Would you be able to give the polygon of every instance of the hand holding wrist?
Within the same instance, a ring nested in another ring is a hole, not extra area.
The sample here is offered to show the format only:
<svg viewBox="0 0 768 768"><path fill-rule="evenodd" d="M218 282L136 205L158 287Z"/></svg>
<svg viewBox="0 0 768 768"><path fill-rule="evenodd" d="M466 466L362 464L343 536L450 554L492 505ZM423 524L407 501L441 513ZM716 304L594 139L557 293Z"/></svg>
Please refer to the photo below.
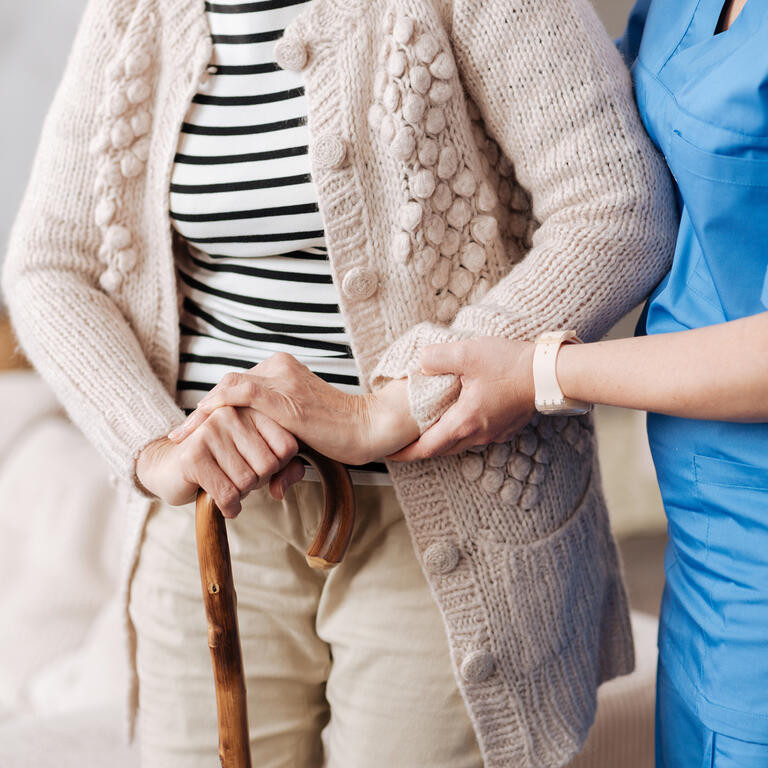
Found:
<svg viewBox="0 0 768 768"><path fill-rule="evenodd" d="M423 350L420 362L424 375L454 374L460 378L461 388L458 398L445 412L435 424L425 431L417 441L392 457L399 461L410 461L444 455L459 453L469 448L495 442L507 442L530 421L534 413L534 389L532 367L534 344L495 337L482 337L466 341L430 346Z"/></svg>

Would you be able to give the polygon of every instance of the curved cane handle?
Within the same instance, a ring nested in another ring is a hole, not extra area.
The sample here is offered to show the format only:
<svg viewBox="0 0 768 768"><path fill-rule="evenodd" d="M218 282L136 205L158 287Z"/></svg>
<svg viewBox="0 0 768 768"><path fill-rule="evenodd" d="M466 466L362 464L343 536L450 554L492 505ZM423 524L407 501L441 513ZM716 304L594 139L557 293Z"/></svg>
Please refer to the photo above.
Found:
<svg viewBox="0 0 768 768"><path fill-rule="evenodd" d="M302 456L316 469L322 481L324 500L323 517L314 539L306 553L306 561L313 569L326 570L333 568L342 561L350 542L355 522L355 504L353 488L348 471L345 466L324 456L300 441L298 455Z"/></svg>

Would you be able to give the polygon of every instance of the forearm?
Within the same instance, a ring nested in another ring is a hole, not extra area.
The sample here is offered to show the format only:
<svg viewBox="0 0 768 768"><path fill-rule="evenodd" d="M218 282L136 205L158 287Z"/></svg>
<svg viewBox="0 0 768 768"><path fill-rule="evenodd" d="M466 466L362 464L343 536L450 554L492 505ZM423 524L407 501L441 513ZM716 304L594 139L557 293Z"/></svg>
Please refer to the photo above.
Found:
<svg viewBox="0 0 768 768"><path fill-rule="evenodd" d="M563 347L558 355L557 375L561 388L566 396L591 402L655 412L687 418L751 422L768 421L768 361L761 352L768 344L768 312L753 317L689 331Z"/></svg>
<svg viewBox="0 0 768 768"><path fill-rule="evenodd" d="M489 335L532 340L543 330L574 327L587 341L601 338L616 321L646 296L669 269L679 222L668 169L645 133L634 102L630 77L589 3L582 0L533 0L520 6L515 25L508 27L505 50L494 49L499 19L508 12L507 4L496 0L481 3L457 1L455 27L458 64L469 90L483 117L487 130L513 164L517 178L531 194L534 215L541 225L533 235L533 247L481 301L462 307L450 329L472 336ZM539 70L541 61L547 61L545 77Z"/></svg>
<svg viewBox="0 0 768 768"><path fill-rule="evenodd" d="M134 479L134 461L142 447L167 432L183 420L183 414L149 365L135 336L114 303L102 293L67 271L56 273L50 271L17 276L6 284L9 309L17 336L27 356L67 410L72 419L97 448L114 473L129 482Z"/></svg>

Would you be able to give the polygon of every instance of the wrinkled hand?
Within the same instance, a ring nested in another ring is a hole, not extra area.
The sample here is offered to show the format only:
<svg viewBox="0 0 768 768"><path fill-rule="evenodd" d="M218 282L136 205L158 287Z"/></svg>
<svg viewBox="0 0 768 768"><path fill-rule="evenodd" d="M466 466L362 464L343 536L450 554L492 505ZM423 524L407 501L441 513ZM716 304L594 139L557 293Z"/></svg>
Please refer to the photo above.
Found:
<svg viewBox="0 0 768 768"><path fill-rule="evenodd" d="M422 351L420 362L422 371L428 375L452 373L460 377L462 388L457 401L448 408L438 421L423 433L417 441L389 457L398 461L409 461L459 453L472 447L511 440L534 416L534 389L532 367L534 344L492 337L484 337L466 341L428 346Z"/></svg>
<svg viewBox="0 0 768 768"><path fill-rule="evenodd" d="M289 354L280 352L244 373L230 373L205 397L183 425L168 436L173 440L181 441L201 427L218 409L231 406L252 408L269 416L299 439L330 458L353 465L364 464L399 449L413 440L418 434L418 428L409 413L405 381L392 383L376 394L350 395L326 382Z"/></svg>
<svg viewBox="0 0 768 768"><path fill-rule="evenodd" d="M279 500L289 485L304 477L303 465L295 457L299 446L292 434L264 415L246 408L221 408L181 443L162 438L146 446L139 455L136 465L137 478L146 489L171 505L180 505L192 501L200 487L209 493L225 517L235 517L241 509L240 500L251 491L268 483L271 495Z"/></svg>

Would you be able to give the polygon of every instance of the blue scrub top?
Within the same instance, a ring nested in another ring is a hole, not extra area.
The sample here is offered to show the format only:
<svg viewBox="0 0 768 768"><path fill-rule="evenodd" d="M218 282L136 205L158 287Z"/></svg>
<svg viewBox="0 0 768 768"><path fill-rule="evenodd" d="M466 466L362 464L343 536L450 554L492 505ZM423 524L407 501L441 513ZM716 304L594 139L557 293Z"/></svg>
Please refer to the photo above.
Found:
<svg viewBox="0 0 768 768"><path fill-rule="evenodd" d="M768 307L768 1L750 0L729 31L714 35L725 0L639 0L620 48L631 66L639 110L652 139L665 156L677 184L681 226L672 267L647 304L643 328L648 334L678 331L720 323L767 311ZM690 420L648 414L648 435L669 523L670 542L665 561L666 579L659 638L660 657L675 686L684 694L707 727L738 738L768 742L768 424L743 424ZM768 350L753 348L746 352L760 356ZM713 370L721 363L712 357Z"/></svg>

